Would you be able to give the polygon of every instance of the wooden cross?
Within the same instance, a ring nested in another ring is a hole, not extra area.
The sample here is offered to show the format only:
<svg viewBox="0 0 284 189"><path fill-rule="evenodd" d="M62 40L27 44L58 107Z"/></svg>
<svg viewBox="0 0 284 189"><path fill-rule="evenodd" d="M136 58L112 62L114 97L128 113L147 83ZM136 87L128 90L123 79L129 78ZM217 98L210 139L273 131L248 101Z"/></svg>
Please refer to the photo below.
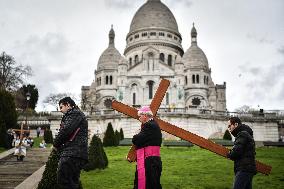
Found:
<svg viewBox="0 0 284 189"><path fill-rule="evenodd" d="M160 119L155 116L159 108L165 94L170 83L168 80L162 79L153 99L150 105L150 109L152 110L154 119L158 124L161 130L178 137L182 139L190 142L198 146L213 152L217 154L226 158L229 151L226 147L222 146L204 138L176 126ZM114 100L112 102L112 108L129 116L135 119L139 118L137 114L138 110L134 108ZM262 163L256 160L256 167L257 171L261 173L266 175L270 174L272 167L268 165ZM136 156L135 147L133 144L127 156L130 161L136 161Z"/></svg>
<svg viewBox="0 0 284 189"><path fill-rule="evenodd" d="M20 131L20 144L22 144L23 136L25 131L30 132L29 130L25 130L23 129L24 123L21 123L21 129L13 129L13 131Z"/></svg>

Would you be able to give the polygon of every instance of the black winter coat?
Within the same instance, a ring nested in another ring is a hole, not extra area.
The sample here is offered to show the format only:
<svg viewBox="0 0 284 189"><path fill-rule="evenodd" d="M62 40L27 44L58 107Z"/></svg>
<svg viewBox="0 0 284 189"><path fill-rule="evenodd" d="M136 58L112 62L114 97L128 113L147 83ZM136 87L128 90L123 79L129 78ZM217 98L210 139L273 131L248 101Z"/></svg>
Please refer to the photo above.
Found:
<svg viewBox="0 0 284 189"><path fill-rule="evenodd" d="M162 138L162 136L160 128L156 122L157 121L151 120L150 120L143 125L141 130L138 134L134 135L132 140L133 144L138 148L136 149L142 148L148 146L161 146Z"/></svg>
<svg viewBox="0 0 284 189"><path fill-rule="evenodd" d="M235 138L234 145L233 147L228 154L227 157L233 160L234 162L234 171L235 173L239 171L244 171L256 174L255 155L255 143L253 137L253 132L251 128L249 126L242 124L235 128L232 132L232 134Z"/></svg>
<svg viewBox="0 0 284 189"><path fill-rule="evenodd" d="M60 157L73 157L88 160L88 123L85 116L79 109L73 108L69 110L68 110L62 118L61 123L61 127L57 136L54 141L54 146L58 149L60 153Z"/></svg>

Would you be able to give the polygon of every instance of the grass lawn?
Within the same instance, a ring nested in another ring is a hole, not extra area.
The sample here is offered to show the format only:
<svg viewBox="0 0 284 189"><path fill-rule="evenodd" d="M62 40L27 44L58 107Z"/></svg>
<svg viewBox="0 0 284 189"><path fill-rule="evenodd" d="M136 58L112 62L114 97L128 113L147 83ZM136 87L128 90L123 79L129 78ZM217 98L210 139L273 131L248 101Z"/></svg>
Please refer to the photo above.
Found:
<svg viewBox="0 0 284 189"><path fill-rule="evenodd" d="M231 189L234 177L233 168L233 162L201 148L195 146L190 148L186 147L161 147L161 155L163 163L163 168L161 180L163 189ZM128 189L133 188L133 184L135 168L135 163L129 163L123 159L128 151L129 147L110 147L105 148L109 161L109 165L107 169L103 170L98 170L81 173L81 179L84 189L91 189L95 188L106 189ZM260 189L277 189L283 188L284 182L284 148L257 148L257 159L262 162L273 166L271 175L267 176L258 173L254 178L253 183L253 188Z"/></svg>
<svg viewBox="0 0 284 189"><path fill-rule="evenodd" d="M6 151L6 149L1 147L0 148L0 153Z"/></svg>
<svg viewBox="0 0 284 189"><path fill-rule="evenodd" d="M34 143L33 147L38 148L39 148L39 144L42 142L43 138L43 136L39 136L41 137L35 137L33 138L34 142ZM51 147L53 145L51 144L47 144L47 147Z"/></svg>

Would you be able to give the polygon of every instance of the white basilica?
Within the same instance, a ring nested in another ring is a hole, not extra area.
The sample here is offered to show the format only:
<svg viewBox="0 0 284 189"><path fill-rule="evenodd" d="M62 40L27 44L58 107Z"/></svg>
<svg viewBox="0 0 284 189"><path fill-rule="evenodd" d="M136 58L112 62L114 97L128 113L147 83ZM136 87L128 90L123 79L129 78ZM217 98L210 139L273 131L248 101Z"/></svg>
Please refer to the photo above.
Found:
<svg viewBox="0 0 284 189"><path fill-rule="evenodd" d="M112 108L110 106L110 100L115 99L126 104L137 107L144 105L149 105L162 78L168 79L171 83L162 103L160 108L182 109L186 110L191 108L206 109L217 111L226 111L226 83L219 85L215 85L211 77L211 71L205 54L198 45L197 34L197 30L193 24L191 31L191 46L184 52L182 45L182 35L180 34L176 20L169 8L159 0L149 0L140 7L133 17L130 27L129 32L126 37L126 46L122 56L115 46L115 33L112 27L109 33L109 44L107 49L101 54L94 74L95 78L90 86L82 86L82 110L93 111Z"/></svg>

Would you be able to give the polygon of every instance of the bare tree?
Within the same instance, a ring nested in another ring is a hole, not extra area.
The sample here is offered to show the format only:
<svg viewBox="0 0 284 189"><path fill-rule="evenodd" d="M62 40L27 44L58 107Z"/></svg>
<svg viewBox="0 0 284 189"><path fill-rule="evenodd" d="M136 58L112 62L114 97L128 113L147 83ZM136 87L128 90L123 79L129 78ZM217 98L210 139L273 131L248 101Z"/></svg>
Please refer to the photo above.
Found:
<svg viewBox="0 0 284 189"><path fill-rule="evenodd" d="M234 110L237 112L240 113L251 113L256 112L258 111L253 108L247 105L244 105Z"/></svg>
<svg viewBox="0 0 284 189"><path fill-rule="evenodd" d="M72 98L75 102L77 98L76 98L74 94L68 93L60 93L54 94L52 93L48 95L43 101L44 104L46 105L50 105L56 108L56 110L58 110L58 106L59 100L63 98L68 96Z"/></svg>
<svg viewBox="0 0 284 189"><path fill-rule="evenodd" d="M12 56L8 55L4 52L2 52L0 56L0 90L10 90L17 89L19 86L25 82L23 80L24 76L31 76L32 74L32 70L30 66L17 65L16 62Z"/></svg>

